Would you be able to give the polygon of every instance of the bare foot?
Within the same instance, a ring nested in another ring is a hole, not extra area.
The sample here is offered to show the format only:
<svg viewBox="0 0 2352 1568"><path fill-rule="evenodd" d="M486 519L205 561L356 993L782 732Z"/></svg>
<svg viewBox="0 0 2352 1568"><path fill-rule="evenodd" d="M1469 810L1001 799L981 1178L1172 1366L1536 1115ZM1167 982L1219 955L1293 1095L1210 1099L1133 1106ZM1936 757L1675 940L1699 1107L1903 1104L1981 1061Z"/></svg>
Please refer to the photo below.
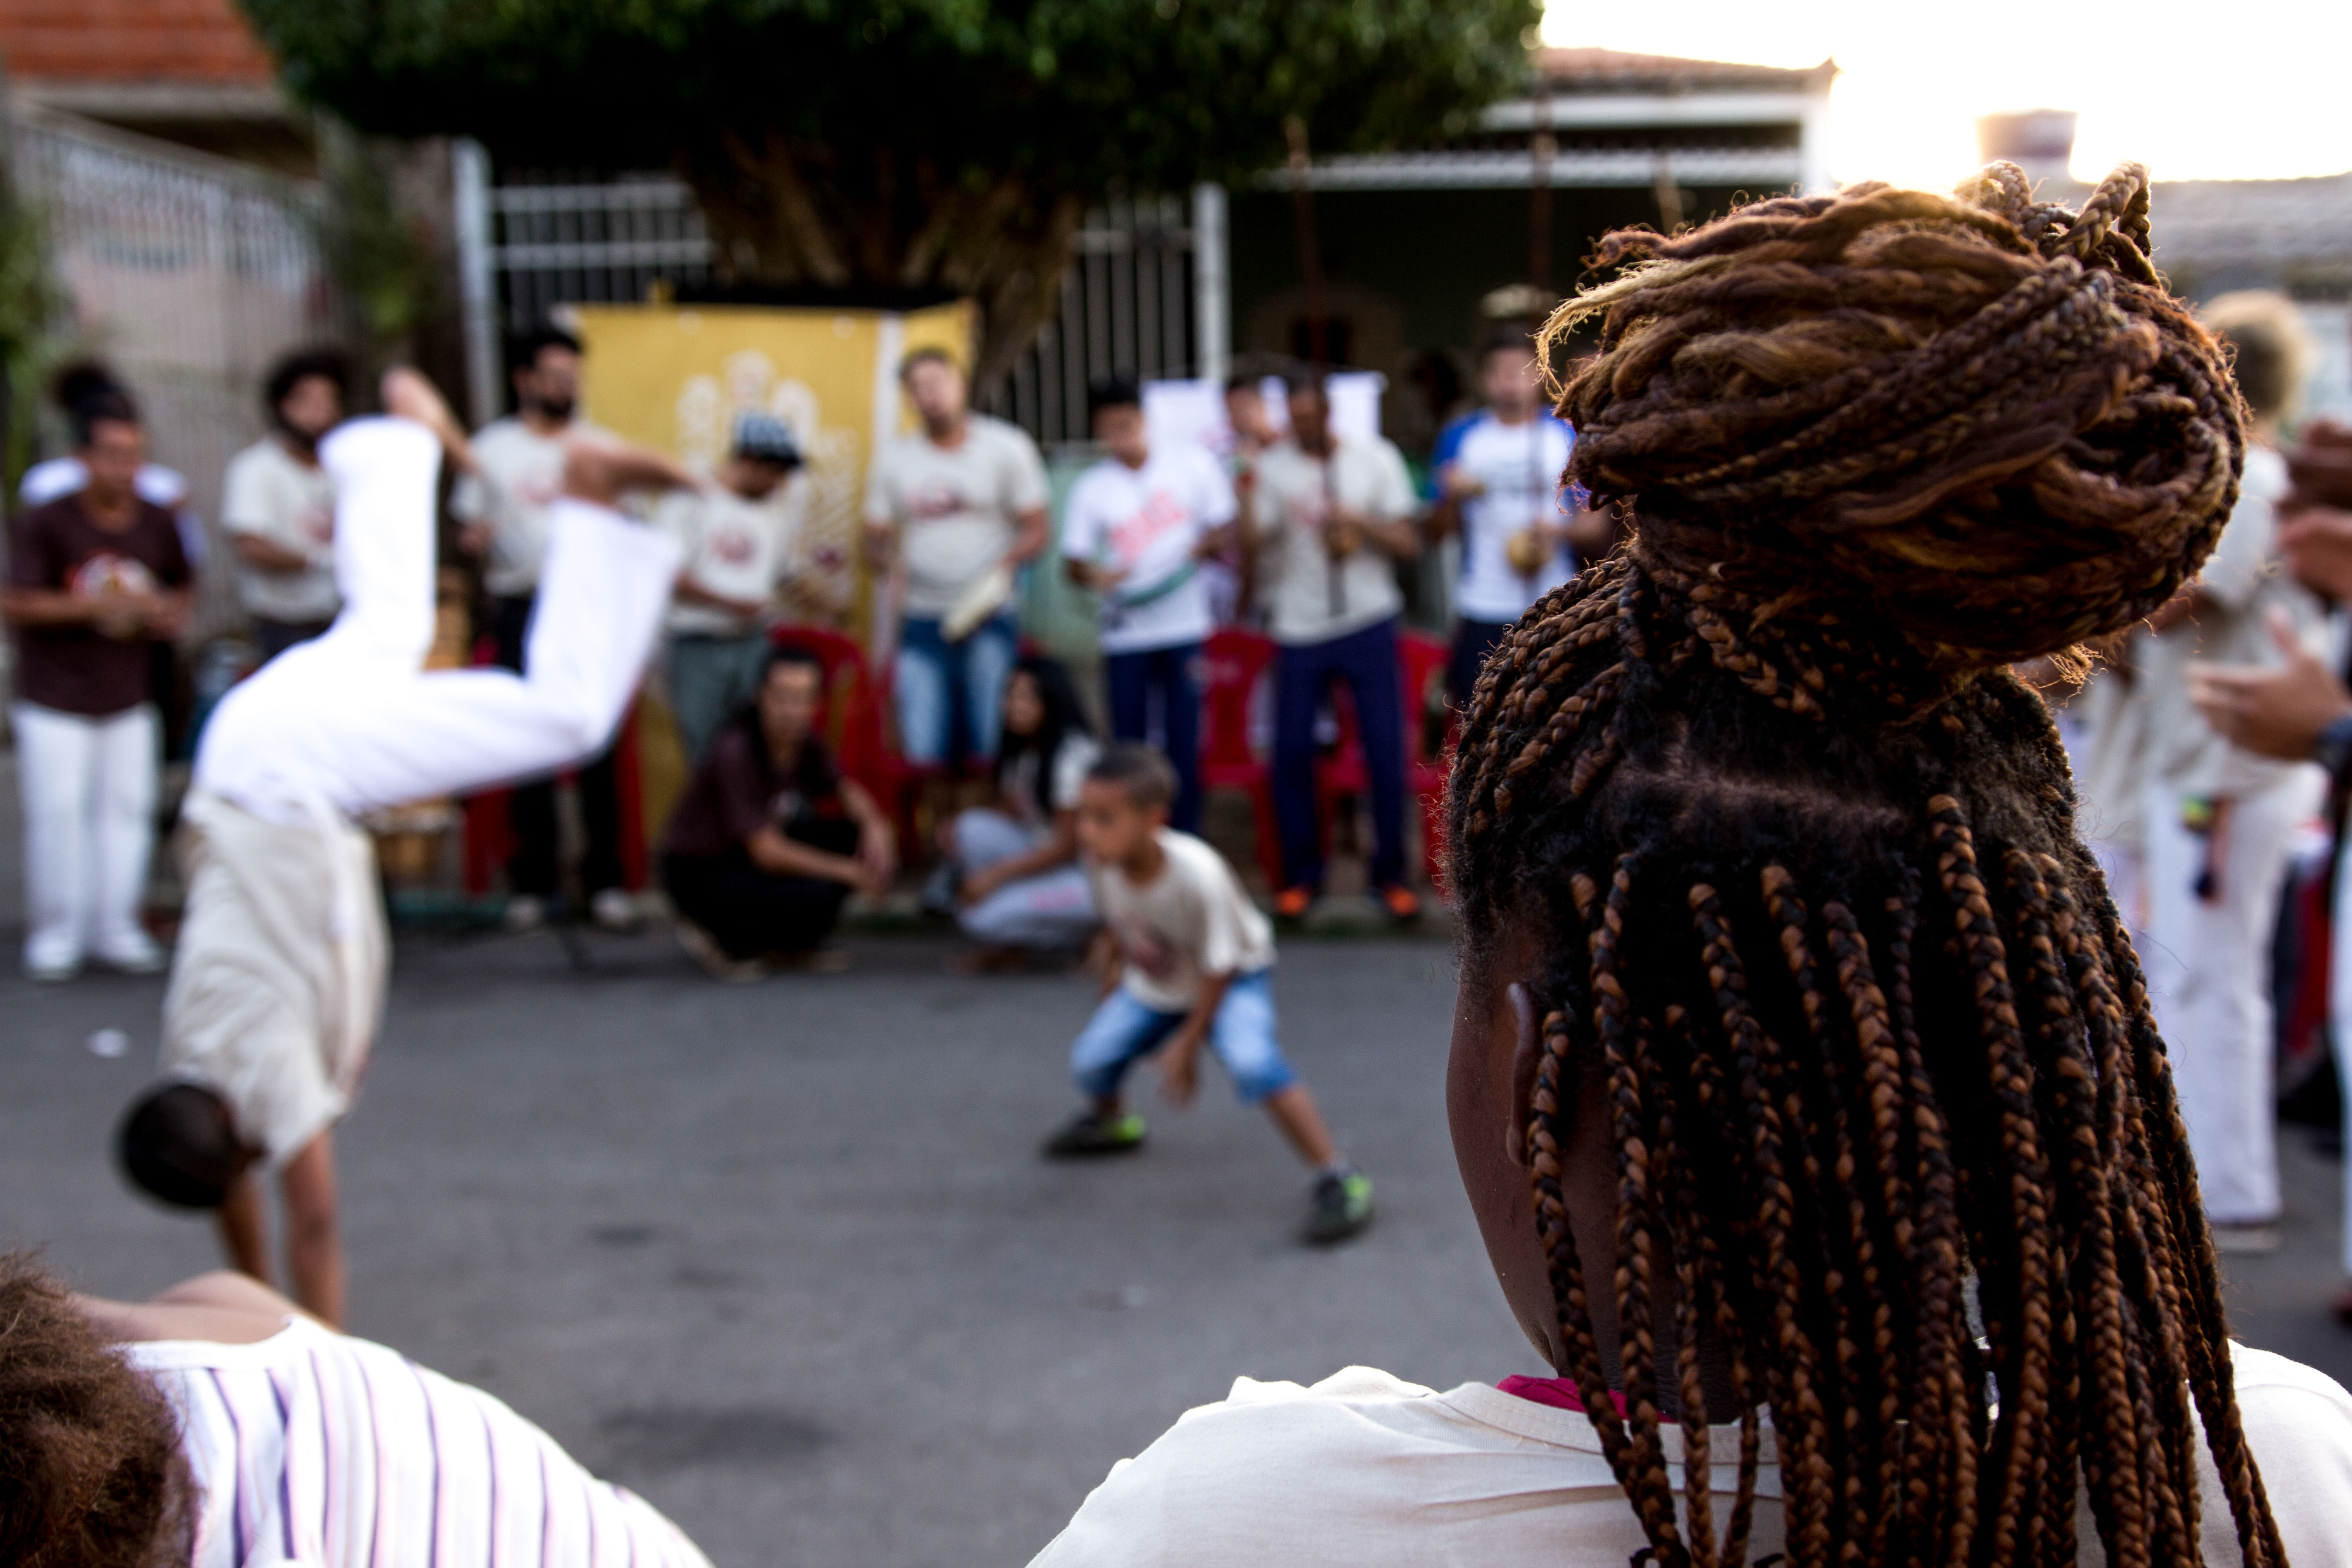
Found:
<svg viewBox="0 0 2352 1568"><path fill-rule="evenodd" d="M609 438L576 437L567 439L562 489L565 495L610 507L626 491L643 489L698 489L701 481L669 458L653 449Z"/></svg>
<svg viewBox="0 0 2352 1568"><path fill-rule="evenodd" d="M415 420L433 431L455 463L468 473L478 470L465 431L429 379L409 366L395 366L385 372L381 384L383 402L388 414Z"/></svg>

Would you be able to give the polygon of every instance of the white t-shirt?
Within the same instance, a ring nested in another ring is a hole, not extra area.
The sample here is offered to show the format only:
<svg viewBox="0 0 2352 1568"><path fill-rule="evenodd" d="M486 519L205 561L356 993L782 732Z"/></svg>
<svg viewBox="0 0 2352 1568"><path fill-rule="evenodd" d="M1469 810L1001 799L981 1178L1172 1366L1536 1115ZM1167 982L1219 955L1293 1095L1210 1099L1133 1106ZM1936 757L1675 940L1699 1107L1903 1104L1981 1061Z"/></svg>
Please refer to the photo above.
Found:
<svg viewBox="0 0 2352 1568"><path fill-rule="evenodd" d="M731 599L768 603L778 586L800 570L801 533L807 508L808 485L797 472L763 500L749 500L719 484L705 491L673 491L656 508L653 522L679 544L684 561L680 576ZM741 616L714 605L680 598L674 602L665 623L672 634L721 637L743 636L757 629L761 616Z"/></svg>
<svg viewBox="0 0 2352 1568"><path fill-rule="evenodd" d="M1419 506L1403 458L1392 443L1339 438L1328 458L1311 458L1287 439L1262 452L1255 466L1254 524L1262 542L1261 558L1270 601L1272 635L1278 643L1299 645L1330 641L1393 616L1403 607L1392 557L1367 541L1335 567L1323 544L1324 521L1333 502L1379 521L1395 521L1413 516Z"/></svg>
<svg viewBox="0 0 2352 1568"><path fill-rule="evenodd" d="M566 436L606 434L584 420L573 420L560 436L542 436L530 429L518 416L495 419L470 439L481 472L462 476L451 496L451 513L467 523L488 523L492 536L483 571L486 591L499 597L525 597L536 592L548 543L550 507L561 491Z"/></svg>
<svg viewBox="0 0 2352 1568"><path fill-rule="evenodd" d="M1051 760L1047 795L1053 813L1076 810L1086 776L1102 753L1100 744L1091 735L1075 731L1065 735ZM1050 815L1038 806L1035 781L1040 763L1035 751L1024 751L1003 764L1000 788L1014 817L1028 826L1050 826Z"/></svg>
<svg viewBox="0 0 2352 1568"><path fill-rule="evenodd" d="M1515 426L1504 424L1489 411L1478 415L1463 429L1450 456L1440 452L1440 469L1452 465L1475 479L1484 489L1461 504L1462 563L1454 606L1462 617L1486 622L1512 622L1573 574L1573 563L1563 541L1531 578L1514 569L1505 551L1508 539L1538 522L1557 527L1563 521L1559 492L1572 441L1567 425L1546 414Z"/></svg>
<svg viewBox="0 0 2352 1568"><path fill-rule="evenodd" d="M320 466L301 463L278 437L271 435L235 455L226 469L221 523L229 534L256 536L270 543L306 555L309 564L294 571L273 572L239 564L239 599L247 614L276 621L298 623L330 621L340 605L333 564L334 492L331 480Z"/></svg>
<svg viewBox="0 0 2352 1568"><path fill-rule="evenodd" d="M1160 876L1139 888L1118 867L1088 866L1103 919L1119 942L1124 959L1123 985L1147 1005L1164 1012L1190 1012L1204 974L1246 974L1264 970L1275 962L1271 925L1252 903L1223 856L1201 838L1163 827L1155 836L1167 858Z"/></svg>
<svg viewBox="0 0 2352 1568"><path fill-rule="evenodd" d="M1009 554L1018 535L1018 515L1046 507L1049 492L1043 460L1034 442L1016 426L975 413L968 416L963 440L951 449L938 447L920 431L891 440L877 451L869 478L864 517L869 524L897 529L907 575L906 614L927 619L943 616L972 583Z"/></svg>
<svg viewBox="0 0 2352 1568"><path fill-rule="evenodd" d="M1066 558L1120 569L1126 575L1099 600L1099 645L1106 654L1177 647L1207 637L1213 625L1206 584L1196 554L1202 537L1232 521L1236 510L1234 489L1219 461L1200 447L1179 443L1152 451L1140 470L1108 458L1088 468L1074 486L1065 508L1060 552Z"/></svg>
<svg viewBox="0 0 2352 1568"><path fill-rule="evenodd" d="M1420 1568L1437 1563L1477 1563L1483 1568L1621 1568L1648 1543L1586 1416L1470 1383L1441 1394L1373 1369L1352 1366L1311 1387L1240 1378L1224 1402L1191 1410L1139 1457L1118 1463L1032 1568L1206 1568L1276 1563L1293 1568ZM2298 1568L2352 1568L2352 1397L2326 1375L2276 1355L2233 1346L2237 1403L2290 1561ZM2209 1454L2199 1444L2203 1555L2212 1564L2240 1561L2231 1518ZM1776 1450L1766 1427L1749 1561L1763 1560L1783 1547ZM1738 1479L1738 1427L1711 1428L1711 1487L1718 1530L1727 1522ZM1661 1433L1681 1509L1681 1433L1669 1426ZM2077 1514L2085 1567L2104 1560L2086 1508Z"/></svg>
<svg viewBox="0 0 2352 1568"><path fill-rule="evenodd" d="M155 1384L180 1417L182 1448L194 1489L193 1568L566 1568L589 1563L641 1563L644 1568L709 1568L706 1558L675 1524L627 1489L596 1479L547 1434L491 1394L419 1366L395 1352L295 1317L275 1336L258 1342L160 1342L122 1345L125 1360Z"/></svg>

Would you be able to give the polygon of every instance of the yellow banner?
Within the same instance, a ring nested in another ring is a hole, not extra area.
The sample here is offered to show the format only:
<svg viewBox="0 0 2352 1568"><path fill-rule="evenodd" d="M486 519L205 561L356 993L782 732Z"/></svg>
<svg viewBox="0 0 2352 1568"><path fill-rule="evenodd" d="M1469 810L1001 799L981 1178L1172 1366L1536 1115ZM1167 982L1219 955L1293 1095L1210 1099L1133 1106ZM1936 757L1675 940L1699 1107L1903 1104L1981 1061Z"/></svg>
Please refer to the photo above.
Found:
<svg viewBox="0 0 2352 1568"><path fill-rule="evenodd" d="M735 416L751 409L772 414L792 429L807 460L807 559L818 581L803 585L799 607L812 616L844 621L863 640L870 610L857 531L868 458L877 444L912 424L896 374L904 354L922 346L942 348L969 367L975 314L970 302L960 301L911 312L741 306L672 305L581 305L568 314L585 346L582 405L584 416L628 438L668 451L698 472L709 473L724 459Z"/></svg>

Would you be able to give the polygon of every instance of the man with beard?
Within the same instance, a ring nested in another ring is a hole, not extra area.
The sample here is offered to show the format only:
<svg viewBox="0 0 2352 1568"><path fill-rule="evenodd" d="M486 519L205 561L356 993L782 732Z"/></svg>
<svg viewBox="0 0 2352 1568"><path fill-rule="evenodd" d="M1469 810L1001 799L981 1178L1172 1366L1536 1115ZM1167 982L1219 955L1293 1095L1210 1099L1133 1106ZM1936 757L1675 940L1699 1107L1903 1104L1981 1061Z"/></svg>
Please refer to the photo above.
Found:
<svg viewBox="0 0 2352 1568"><path fill-rule="evenodd" d="M550 508L561 487L568 436L602 433L576 416L582 353L580 340L555 327L543 327L519 339L511 358L517 413L491 422L471 438L478 470L459 481L450 505L464 527L464 548L481 560L499 664L520 671L548 540ZM618 930L635 924L635 904L622 886L619 795L610 748L580 763L575 775L585 846L580 883L597 923ZM551 779L517 788L509 798L515 848L509 863L509 928L530 931L543 924L558 891L556 782Z"/></svg>
<svg viewBox="0 0 2352 1568"><path fill-rule="evenodd" d="M263 662L326 631L340 606L332 560L333 489L317 457L317 443L342 419L348 380L347 362L333 351L306 351L285 357L270 372L265 389L272 432L231 459L225 477L222 521L239 563L239 595Z"/></svg>

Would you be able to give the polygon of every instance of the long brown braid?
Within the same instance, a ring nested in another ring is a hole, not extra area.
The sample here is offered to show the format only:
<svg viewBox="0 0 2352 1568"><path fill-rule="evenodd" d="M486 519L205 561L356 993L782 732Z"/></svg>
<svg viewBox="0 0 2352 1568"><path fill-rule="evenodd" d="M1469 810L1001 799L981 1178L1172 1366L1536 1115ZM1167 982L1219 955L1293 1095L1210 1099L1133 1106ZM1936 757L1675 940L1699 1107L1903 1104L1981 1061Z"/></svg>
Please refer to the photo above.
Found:
<svg viewBox="0 0 2352 1568"><path fill-rule="evenodd" d="M2220 351L2150 268L2146 174L2125 165L2076 213L2036 201L2015 168L1997 163L1950 197L1873 185L1759 204L1672 239L1639 230L1604 239L1597 260L1615 277L1563 308L1546 338L1598 315L1601 346L1559 396L1578 437L1569 473L1629 523L1627 548L1538 605L1490 658L1467 707L1451 787L1451 872L1474 952L1515 929L1546 935L1541 1052L1528 1142L1566 1364L1660 1565L1745 1563L1769 1410L1790 1563L2009 1568L2074 1563L2078 1493L2116 1568L2199 1562L2199 1421L2249 1565L2284 1562L2235 1406L2219 1275L2146 982L2095 864L2074 833L2072 781L2044 705L2002 667L2125 626L2171 597L2209 553L2236 498L2246 421ZM1613 1275L1580 1256L1565 1184L1574 1103L1591 1094L1606 1106L1614 1176ZM1738 1492L1725 1521L1706 1508L1709 1418L1740 1422ZM1614 1363L1593 1328L1591 1290L1612 1290L1620 1331ZM1736 1409L1709 1411L1701 1343L1720 1369ZM1687 1441L1678 1489L1661 1426L1678 1415Z"/></svg>

